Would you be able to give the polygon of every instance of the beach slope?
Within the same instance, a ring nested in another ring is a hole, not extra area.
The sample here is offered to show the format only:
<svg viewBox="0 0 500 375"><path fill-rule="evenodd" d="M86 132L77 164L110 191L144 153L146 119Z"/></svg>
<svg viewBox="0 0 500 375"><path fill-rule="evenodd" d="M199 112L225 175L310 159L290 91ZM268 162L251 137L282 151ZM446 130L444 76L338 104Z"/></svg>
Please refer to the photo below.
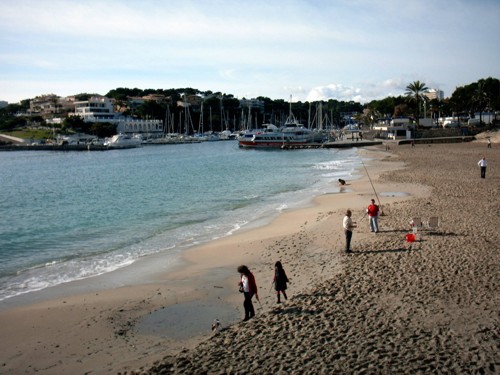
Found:
<svg viewBox="0 0 500 375"><path fill-rule="evenodd" d="M360 228L354 235L354 254L342 257L340 267L334 267L341 244L331 249L331 259L317 259L334 271L328 279L296 294L293 298L248 322L233 325L195 348L165 359L152 368L139 371L147 374L166 373L479 373L493 374L499 371L499 282L500 168L499 148L487 149L484 143L445 145L401 146L391 150L407 167L382 174L379 181L430 186L431 195L386 205L380 221L381 233L362 235L367 229ZM418 242L408 243L405 238L412 217L426 219L438 215L440 227L419 231ZM490 161L486 179L480 179L477 162L483 155ZM335 233L337 226L334 210L325 222L332 222L331 231ZM316 276L309 274L313 285ZM291 238L282 240L288 245Z"/></svg>

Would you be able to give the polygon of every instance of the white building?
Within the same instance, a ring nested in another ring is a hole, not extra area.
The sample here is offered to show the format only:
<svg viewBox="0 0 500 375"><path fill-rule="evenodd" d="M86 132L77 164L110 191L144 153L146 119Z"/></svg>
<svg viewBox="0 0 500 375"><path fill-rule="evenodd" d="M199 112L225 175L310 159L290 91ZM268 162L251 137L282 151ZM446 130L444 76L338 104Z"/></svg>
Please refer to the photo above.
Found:
<svg viewBox="0 0 500 375"><path fill-rule="evenodd" d="M142 134L154 138L163 136L164 130L163 121L154 119L136 119L122 116L120 112L115 112L114 107L114 100L106 97L95 96L86 101L81 101L75 102L75 111L74 115L82 117L85 122L106 122L117 125L116 129L117 133L132 134Z"/></svg>
<svg viewBox="0 0 500 375"><path fill-rule="evenodd" d="M262 112L264 111L264 107L265 105L263 101L258 99L241 99L240 101L239 99L240 107L243 108L255 108Z"/></svg>
<svg viewBox="0 0 500 375"><path fill-rule="evenodd" d="M118 120L117 127L117 133L132 134L144 134L154 138L162 136L164 132L164 129L162 120L148 119L144 119L122 118Z"/></svg>
<svg viewBox="0 0 500 375"><path fill-rule="evenodd" d="M424 95L430 100L436 99L440 101L442 101L444 98L444 93L442 90L434 89L429 89Z"/></svg>
<svg viewBox="0 0 500 375"><path fill-rule="evenodd" d="M114 99L98 96L93 96L89 100L81 101L75 101L75 115L81 117L86 122L108 122L115 123L119 114L114 111Z"/></svg>

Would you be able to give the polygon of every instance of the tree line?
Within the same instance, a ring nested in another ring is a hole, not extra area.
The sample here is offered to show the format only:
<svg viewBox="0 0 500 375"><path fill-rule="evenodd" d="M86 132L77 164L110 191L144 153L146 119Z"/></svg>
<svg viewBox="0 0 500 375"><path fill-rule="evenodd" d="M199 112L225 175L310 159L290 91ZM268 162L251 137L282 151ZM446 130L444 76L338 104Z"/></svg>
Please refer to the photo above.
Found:
<svg viewBox="0 0 500 375"><path fill-rule="evenodd" d="M183 101L185 96L195 95L200 97L203 105L191 106L189 110L189 132L206 131L241 130L243 122L253 129L266 122L282 124L290 112L290 103L281 99L274 100L261 96L255 98L263 103L263 107L253 107L241 108L239 100L232 95L219 92L203 91L192 88L160 89L116 88L108 92L105 96L114 99L116 107L125 115L141 119L160 119L171 124L174 131L181 128L186 120L186 108L177 104ZM350 114L357 113L357 121L369 125L385 117L409 116L414 118L418 124L424 110L432 117L459 115L468 115L479 112L500 110L500 83L498 79L489 77L467 85L456 88L451 96L443 100L434 99L429 101L424 95L427 90L425 83L418 81L412 82L407 86L405 94L397 97L392 96L362 104L354 101L341 101L334 99L312 103L299 101L291 104L291 109L295 117L302 123L307 124L315 119L315 112L321 102L323 117L328 119L329 126L344 127ZM26 99L18 103L8 105L0 110L0 130L7 131L36 124L45 125L44 117L38 115L30 116L26 115L31 99ZM60 129L62 133L75 131L104 136L108 136L116 130L114 125L98 123L90 124L77 117L66 117ZM129 97L142 97L147 95L161 95L171 99L166 102L146 101L135 108L130 108L127 103ZM75 95L75 100L86 100L97 94L82 93Z"/></svg>

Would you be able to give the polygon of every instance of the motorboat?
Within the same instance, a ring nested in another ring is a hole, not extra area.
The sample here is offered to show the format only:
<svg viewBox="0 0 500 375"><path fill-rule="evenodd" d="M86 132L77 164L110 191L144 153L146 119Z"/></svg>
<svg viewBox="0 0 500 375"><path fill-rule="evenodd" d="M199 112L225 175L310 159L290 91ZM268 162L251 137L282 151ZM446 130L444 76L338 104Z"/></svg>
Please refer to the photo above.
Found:
<svg viewBox="0 0 500 375"><path fill-rule="evenodd" d="M120 149L140 147L142 144L142 138L140 137L132 136L125 134L120 133L113 136L113 137L109 138L104 142L104 146L105 146L111 149Z"/></svg>
<svg viewBox="0 0 500 375"><path fill-rule="evenodd" d="M286 123L284 127L279 128L273 124L264 124L261 129L255 131L242 133L238 138L239 146L245 148L286 148L290 146L298 146L316 143L322 143L324 136L322 132L319 132L306 128L299 124Z"/></svg>

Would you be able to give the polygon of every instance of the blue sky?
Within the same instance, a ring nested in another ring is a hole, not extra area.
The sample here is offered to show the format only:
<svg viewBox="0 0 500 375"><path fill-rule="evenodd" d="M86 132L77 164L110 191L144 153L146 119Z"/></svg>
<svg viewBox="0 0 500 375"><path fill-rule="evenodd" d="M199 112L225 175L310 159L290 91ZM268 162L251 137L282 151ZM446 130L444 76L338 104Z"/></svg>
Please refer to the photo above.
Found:
<svg viewBox="0 0 500 375"><path fill-rule="evenodd" d="M450 96L455 88L488 77L500 78L500 0L330 0L265 0L240 1L218 0L179 1L159 0L0 0L0 100L13 102L49 93L65 96L84 92L103 94L117 87L163 89L189 87L232 94L237 98L263 96L275 99L310 101L321 99L354 100L362 103L404 93L406 85L416 80L424 81L428 87L443 90L446 97Z"/></svg>

